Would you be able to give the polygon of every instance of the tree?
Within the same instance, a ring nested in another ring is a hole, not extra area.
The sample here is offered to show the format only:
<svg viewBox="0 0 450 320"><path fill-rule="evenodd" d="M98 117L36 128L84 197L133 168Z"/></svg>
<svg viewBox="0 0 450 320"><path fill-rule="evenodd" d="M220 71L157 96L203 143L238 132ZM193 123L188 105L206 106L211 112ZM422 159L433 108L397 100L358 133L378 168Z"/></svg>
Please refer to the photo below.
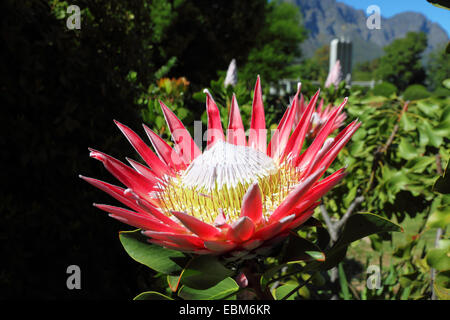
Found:
<svg viewBox="0 0 450 320"><path fill-rule="evenodd" d="M178 77L184 76L190 81L193 90L203 89L213 79L217 76L217 70L225 70L232 59L235 58L239 64L246 61L250 50L258 44L257 36L264 27L266 11L266 0L254 0L250 1L232 0L211 1L205 0L192 0L182 2L174 8L175 18L166 31L164 38L159 45L166 55L160 63L162 64L167 57L173 56L177 57L177 64L169 71L169 76Z"/></svg>
<svg viewBox="0 0 450 320"><path fill-rule="evenodd" d="M442 83L445 79L450 78L450 53L446 53L445 47L441 47L443 48L438 48L432 52L430 54L428 58L427 75L427 83L432 91L433 90L443 86Z"/></svg>
<svg viewBox="0 0 450 320"><path fill-rule="evenodd" d="M411 84L420 84L424 82L425 78L425 71L421 61L421 56L427 45L427 41L426 34L422 32L418 33L408 32L405 38L395 40L389 45L384 48L385 53L380 59L379 66L376 72L376 75L383 80L392 83L402 90Z"/></svg>
<svg viewBox="0 0 450 320"><path fill-rule="evenodd" d="M243 68L238 71L241 78L249 82L254 82L256 74L259 74L265 83L269 83L285 78L298 77L299 69L298 65L294 65L295 59L301 56L300 44L306 37L306 32L301 23L301 15L297 6L287 3L268 2L266 11L267 10L264 27L256 36L256 45L250 52L246 63Z"/></svg>
<svg viewBox="0 0 450 320"><path fill-rule="evenodd" d="M8 165L8 170L2 170L3 189L0 196L1 219L0 234L9 244L0 248L3 262L1 267L0 288L3 297L37 297L50 299L75 297L94 298L119 298L137 290L138 284L128 276L139 273L135 266L115 254L120 248L116 234L119 229L118 224L107 224L98 229L106 217L91 208L90 202L102 200L98 192L79 179L77 174L92 175L103 172L101 165L89 158L88 147L107 148L117 157L130 146L114 125L113 119L119 120L134 128L139 128L140 122L134 101L140 89L137 83L145 85L155 80L154 74L161 66L154 63L155 49L170 17L171 8L164 5L165 1L77 1L78 6L82 9L80 30L69 30L66 25L66 2L41 0L19 1L1 1L0 9L5 15L1 22L2 32L0 36L4 47L0 53L1 61L5 62L0 69L0 96L2 127L0 146L4 151L0 156L2 164ZM67 267L73 264L80 266L83 275L82 282L89 285L82 290L69 290L64 286ZM137 80L131 83L127 78L132 69L137 73ZM157 14L163 17L159 21L151 17Z"/></svg>
<svg viewBox="0 0 450 320"><path fill-rule="evenodd" d="M325 45L317 49L312 57L302 62L300 66L300 80L304 79L308 80L312 80L325 81L328 74L329 68L329 55L330 45Z"/></svg>
<svg viewBox="0 0 450 320"><path fill-rule="evenodd" d="M81 8L81 30L69 30L66 25L68 1L40 0L21 1L5 0L0 5L4 18L0 23L2 30L0 37L4 46L0 53L1 60L5 62L0 68L0 98L2 127L0 160L9 167L0 174L4 187L0 196L1 220L0 235L11 244L0 248L0 254L4 259L0 272L0 291L3 297L67 298L71 297L100 298L129 297L143 282L153 279L148 271L140 269L116 254L120 249L116 234L121 224L104 223L105 216L91 207L90 203L107 198L78 178L79 174L90 176L105 172L100 164L89 158L88 147L107 149L111 155L119 157L130 147L113 122L115 118L141 133L139 115L140 107L136 101L147 87L156 81L163 72L181 73L196 80L197 84L208 83L218 69L226 67L233 56L245 60L253 44L255 36L264 24L266 0L242 1L182 1L151 0L119 1L105 0L91 1L81 0L76 3ZM82 290L68 290L64 285L66 268L72 264L79 265L84 275L81 283L89 283L89 287ZM169 70L174 56L178 64ZM140 283L136 283L136 274L141 275ZM107 177L108 182L119 184ZM42 263L42 257L50 258Z"/></svg>
<svg viewBox="0 0 450 320"><path fill-rule="evenodd" d="M367 81L371 80L375 78L375 73L378 67L379 63L379 58L377 58L370 61L366 61L362 62L356 64L353 70L352 78L355 80Z"/></svg>

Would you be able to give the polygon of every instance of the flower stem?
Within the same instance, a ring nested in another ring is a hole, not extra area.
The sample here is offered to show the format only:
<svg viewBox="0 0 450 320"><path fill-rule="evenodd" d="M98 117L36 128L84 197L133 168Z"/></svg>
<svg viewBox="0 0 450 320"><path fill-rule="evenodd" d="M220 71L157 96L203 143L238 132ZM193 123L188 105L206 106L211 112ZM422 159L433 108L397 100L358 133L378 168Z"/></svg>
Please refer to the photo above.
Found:
<svg viewBox="0 0 450 320"><path fill-rule="evenodd" d="M242 269L243 274L244 273L248 280L248 288L253 290L258 300L275 300L270 292L270 291L269 287L267 287L263 290L261 287L260 280L260 276L256 269L254 264L249 262L247 262Z"/></svg>

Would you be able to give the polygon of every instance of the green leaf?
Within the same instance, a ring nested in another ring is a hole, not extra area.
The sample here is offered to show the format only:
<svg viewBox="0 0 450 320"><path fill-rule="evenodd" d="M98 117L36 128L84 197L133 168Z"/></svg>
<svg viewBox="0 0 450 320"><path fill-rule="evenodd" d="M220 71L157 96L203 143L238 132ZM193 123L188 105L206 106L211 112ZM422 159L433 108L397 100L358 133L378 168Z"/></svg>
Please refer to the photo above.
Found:
<svg viewBox="0 0 450 320"><path fill-rule="evenodd" d="M402 292L400 296L400 300L408 300L408 299L413 288L411 285L408 285L405 287L406 286L402 284L402 279L405 279L402 277L400 277L400 283L403 288L404 286L404 289L400 291Z"/></svg>
<svg viewBox="0 0 450 320"><path fill-rule="evenodd" d="M449 137L450 135L450 120L447 120L440 123L434 128L433 129L433 133L438 136L443 137Z"/></svg>
<svg viewBox="0 0 450 320"><path fill-rule="evenodd" d="M178 289L180 283L181 275L177 276L167 275L167 280L169 287L172 291L172 292L176 292Z"/></svg>
<svg viewBox="0 0 450 320"><path fill-rule="evenodd" d="M162 116L158 115L155 120L154 120L157 127L160 128L164 126L165 124L165 120Z"/></svg>
<svg viewBox="0 0 450 320"><path fill-rule="evenodd" d="M443 137L439 135L439 132L434 132L431 126L428 122L422 122L418 127L420 140L419 138L419 141L420 145L425 146L429 144L434 147L439 148L443 141Z"/></svg>
<svg viewBox="0 0 450 320"><path fill-rule="evenodd" d="M433 248L428 251L426 258L427 264L431 267L439 271L441 271L450 270L450 250L447 248Z"/></svg>
<svg viewBox="0 0 450 320"><path fill-rule="evenodd" d="M281 270L284 267L288 265L286 264L278 264L274 266L265 271L263 275L261 276L260 280L260 284L263 289L266 287L269 282L277 272Z"/></svg>
<svg viewBox="0 0 450 320"><path fill-rule="evenodd" d="M182 273L181 278L181 283L191 288L195 289L202 290L210 288L214 286L226 278L232 276L234 272L226 268L218 261L217 257L209 255L202 255L194 258L188 263Z"/></svg>
<svg viewBox="0 0 450 320"><path fill-rule="evenodd" d="M447 249L450 250L450 239L440 239L438 242L437 248L443 249Z"/></svg>
<svg viewBox="0 0 450 320"><path fill-rule="evenodd" d="M180 273L182 270L182 266L188 262L187 257L182 253L177 251L166 249L156 245L151 244L146 241L147 238L143 236L139 230L133 231L123 231L119 233L119 238L125 250L131 258L140 263L145 265L154 270L166 274Z"/></svg>
<svg viewBox="0 0 450 320"><path fill-rule="evenodd" d="M415 124L409 116L405 113L401 118L400 122L404 131L411 131L416 129L416 125Z"/></svg>
<svg viewBox="0 0 450 320"><path fill-rule="evenodd" d="M215 285L215 286L205 290L199 290L191 288L184 286L179 290L178 296L186 300L217 300L222 299L228 297L235 300L235 296L229 296L231 295L239 290L239 287L235 281L231 278L227 278Z"/></svg>
<svg viewBox="0 0 450 320"><path fill-rule="evenodd" d="M273 280L272 279L279 271L285 267L289 267L290 269L291 270L287 272L297 271L300 273L302 270L302 266L303 262L301 261L290 261L292 262L284 263L280 263L270 268L264 272L260 279L260 282L261 288L265 289L271 280L272 282L277 279L279 278L277 278Z"/></svg>
<svg viewBox="0 0 450 320"><path fill-rule="evenodd" d="M144 292L136 296L133 300L173 300L173 299L167 296L157 292L153 291L146 291L148 292Z"/></svg>
<svg viewBox="0 0 450 320"><path fill-rule="evenodd" d="M393 263L391 263L389 269L389 273L385 280L384 279L383 284L388 286L392 286L396 284L397 284L397 274Z"/></svg>
<svg viewBox="0 0 450 320"><path fill-rule="evenodd" d="M441 175L436 181L433 187L433 191L438 192L444 194L449 194L450 192L450 175L448 171L450 161L449 161L442 177Z"/></svg>
<svg viewBox="0 0 450 320"><path fill-rule="evenodd" d="M334 246L328 251L326 253L326 258L325 262L321 263L316 262L313 264L308 265L305 269L306 270L316 270L316 268L320 269L321 270L328 270L334 267L345 258L347 252L348 246L349 245L343 245L338 247Z"/></svg>
<svg viewBox="0 0 450 320"><path fill-rule="evenodd" d="M319 251L305 251L306 254L314 260L319 261L325 261L325 256L323 252Z"/></svg>
<svg viewBox="0 0 450 320"><path fill-rule="evenodd" d="M418 278L420 272L416 271L411 273L401 275L399 281L400 285L404 288L406 288L417 284L419 283L415 280Z"/></svg>
<svg viewBox="0 0 450 320"><path fill-rule="evenodd" d="M363 141L355 141L349 146L350 152L350 154L360 154L365 151L365 142Z"/></svg>
<svg viewBox="0 0 450 320"><path fill-rule="evenodd" d="M417 158L419 155L420 151L410 143L407 139L402 137L399 144L399 156L404 159L409 160Z"/></svg>
<svg viewBox="0 0 450 320"><path fill-rule="evenodd" d="M442 300L450 300L450 271L446 270L448 271L441 272L436 275L436 279L434 283L434 290L438 298Z"/></svg>
<svg viewBox="0 0 450 320"><path fill-rule="evenodd" d="M446 9L448 10L450 9L450 5L448 1L449 0L426 0L429 2L433 5L437 7L442 9Z"/></svg>
<svg viewBox="0 0 450 320"><path fill-rule="evenodd" d="M328 231L324 228L317 228L317 241L316 243L318 247L322 250L325 250L329 244L331 239L331 237Z"/></svg>
<svg viewBox="0 0 450 320"><path fill-rule="evenodd" d="M441 108L435 101L427 100L418 100L417 103L418 108L426 115L430 116L438 114L438 113L441 109ZM422 124L425 123L429 124L426 122L422 122Z"/></svg>
<svg viewBox="0 0 450 320"><path fill-rule="evenodd" d="M314 260L321 261L325 261L325 255L318 246L311 242L301 237L296 234L291 233L288 239L281 261L282 263L286 263L300 261L309 261Z"/></svg>
<svg viewBox="0 0 450 320"><path fill-rule="evenodd" d="M334 267L345 257L347 250L349 244L372 234L394 231L403 231L400 226L380 216L370 213L357 213L349 218L339 238L332 248L325 252L326 257L325 262L321 263L315 262L308 265L303 270L314 270L318 269L323 270L328 270Z"/></svg>
<svg viewBox="0 0 450 320"><path fill-rule="evenodd" d="M194 99L200 102L204 102L206 95L206 94L202 92L204 91L198 91L200 92L196 92L192 94L193 99Z"/></svg>
<svg viewBox="0 0 450 320"><path fill-rule="evenodd" d="M300 226L305 227L321 227L323 226L322 222L313 217L311 217Z"/></svg>
<svg viewBox="0 0 450 320"><path fill-rule="evenodd" d="M343 294L344 300L350 300L351 298L351 296L349 290L347 279L343 266L343 263L339 263L338 267L339 279L341 290Z"/></svg>
<svg viewBox="0 0 450 320"><path fill-rule="evenodd" d="M385 232L391 232L393 231L398 232L403 230L400 226L392 222L387 219L377 215L370 213L358 213L351 216L346 223L343 231L335 246L335 247L348 245L350 243L363 238L370 235Z"/></svg>
<svg viewBox="0 0 450 320"><path fill-rule="evenodd" d="M421 173L426 169L430 167L435 161L435 157L427 156L429 157L423 156L419 157L417 157L408 161L405 165L405 168L410 169L411 172L417 173Z"/></svg>
<svg viewBox="0 0 450 320"><path fill-rule="evenodd" d="M181 107L179 108L177 108L177 117L181 120L185 119L189 114L189 110L185 108Z"/></svg>
<svg viewBox="0 0 450 320"><path fill-rule="evenodd" d="M286 283L275 289L273 294L276 300L281 300L287 296L291 291L298 287L298 284L294 283ZM292 294L291 296L286 299L287 300L294 300L295 294Z"/></svg>
<svg viewBox="0 0 450 320"><path fill-rule="evenodd" d="M440 209L436 209L432 211L432 212L428 218L426 226L432 228L444 228L450 224L450 208L446 207L441 210Z"/></svg>
<svg viewBox="0 0 450 320"><path fill-rule="evenodd" d="M411 240L413 241L409 241L405 244L398 246L395 250L392 255L399 258L405 259L409 259L411 255L411 253L414 247L417 243L415 240Z"/></svg>
<svg viewBox="0 0 450 320"><path fill-rule="evenodd" d="M448 89L450 89L450 78L446 79L441 83L445 86L443 87L446 87Z"/></svg>

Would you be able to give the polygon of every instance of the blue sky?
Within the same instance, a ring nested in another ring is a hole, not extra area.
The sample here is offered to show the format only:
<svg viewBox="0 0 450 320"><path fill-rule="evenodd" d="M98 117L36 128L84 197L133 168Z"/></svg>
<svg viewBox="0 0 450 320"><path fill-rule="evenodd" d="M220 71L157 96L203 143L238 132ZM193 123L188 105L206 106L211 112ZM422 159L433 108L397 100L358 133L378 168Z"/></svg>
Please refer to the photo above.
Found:
<svg viewBox="0 0 450 320"><path fill-rule="evenodd" d="M376 5L380 7L382 17L388 18L398 13L406 11L415 11L424 14L430 21L439 23L446 31L449 36L450 34L450 10L435 7L425 0L337 0L337 2L341 2L349 5L357 9L360 9L366 11L367 7L371 5Z"/></svg>

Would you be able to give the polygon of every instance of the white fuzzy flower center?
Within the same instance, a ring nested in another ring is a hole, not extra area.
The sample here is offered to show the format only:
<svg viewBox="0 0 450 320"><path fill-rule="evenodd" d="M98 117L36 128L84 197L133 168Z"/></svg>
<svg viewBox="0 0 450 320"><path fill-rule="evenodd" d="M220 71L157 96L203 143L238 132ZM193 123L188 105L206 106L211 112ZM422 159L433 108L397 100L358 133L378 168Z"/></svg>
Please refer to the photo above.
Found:
<svg viewBox="0 0 450 320"><path fill-rule="evenodd" d="M276 172L277 168L273 160L265 154L250 147L233 145L223 141L217 141L213 146L195 159L183 174L181 178L182 184L186 187L192 188L209 192L214 189L219 190L225 186L229 188L234 188L239 184L246 185L266 176L268 176Z"/></svg>

